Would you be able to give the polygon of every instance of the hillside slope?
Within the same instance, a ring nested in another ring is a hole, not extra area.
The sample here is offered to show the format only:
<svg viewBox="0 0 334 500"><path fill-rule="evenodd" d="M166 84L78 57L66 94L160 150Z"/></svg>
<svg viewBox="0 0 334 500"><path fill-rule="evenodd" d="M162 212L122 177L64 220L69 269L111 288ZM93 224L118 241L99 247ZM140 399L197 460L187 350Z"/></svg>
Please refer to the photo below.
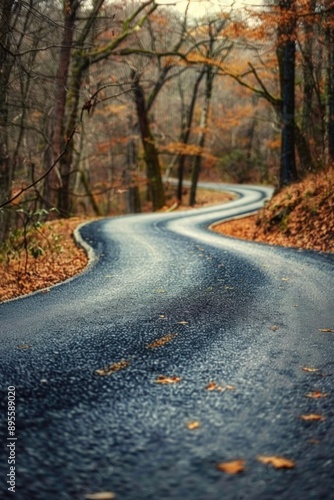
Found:
<svg viewBox="0 0 334 500"><path fill-rule="evenodd" d="M270 244L314 250L325 252L334 252L334 168L320 174L311 174L304 180L286 187L273 197L257 215L216 225L213 229L220 233L231 236Z"/></svg>

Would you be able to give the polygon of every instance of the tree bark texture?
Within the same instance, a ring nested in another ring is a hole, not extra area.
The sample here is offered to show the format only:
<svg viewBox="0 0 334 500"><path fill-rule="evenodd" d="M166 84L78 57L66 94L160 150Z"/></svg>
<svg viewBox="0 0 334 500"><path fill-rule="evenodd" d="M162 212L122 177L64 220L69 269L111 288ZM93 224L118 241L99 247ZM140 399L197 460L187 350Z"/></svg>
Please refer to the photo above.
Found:
<svg viewBox="0 0 334 500"><path fill-rule="evenodd" d="M8 145L8 134L7 130L8 124L8 108L7 104L8 88L13 61L13 57L8 50L11 48L11 27L12 11L14 0L4 0L1 7L0 18L0 203L8 200L11 191L12 175L12 163L9 156ZM6 238L8 232L9 210L2 208L0 211L0 243Z"/></svg>
<svg viewBox="0 0 334 500"><path fill-rule="evenodd" d="M201 121L200 126L201 130L199 134L198 145L200 148L204 148L206 139L208 122L210 106L211 101L213 84L214 74L212 66L206 65L206 70L205 93L204 102L201 115ZM199 177L201 167L202 159L202 154L195 155L192 171L191 178L191 183L189 201L189 205L192 206L196 204L196 197L197 185Z"/></svg>
<svg viewBox="0 0 334 500"><path fill-rule="evenodd" d="M144 92L142 86L140 85L138 75L133 75L132 87L136 108L140 131L144 151L147 174L148 187L151 197L153 207L153 211L161 209L165 204L165 198L161 174L158 152L156 148L154 138L151 132L145 101Z"/></svg>
<svg viewBox="0 0 334 500"><path fill-rule="evenodd" d="M280 175L280 187L289 184L297 179L297 175L295 155L295 60L296 56L295 37L295 28L296 22L294 6L294 0L283 0L279 3L281 15L281 19L278 32L278 48L277 52L280 72L281 96L282 102L282 121L281 144Z"/></svg>

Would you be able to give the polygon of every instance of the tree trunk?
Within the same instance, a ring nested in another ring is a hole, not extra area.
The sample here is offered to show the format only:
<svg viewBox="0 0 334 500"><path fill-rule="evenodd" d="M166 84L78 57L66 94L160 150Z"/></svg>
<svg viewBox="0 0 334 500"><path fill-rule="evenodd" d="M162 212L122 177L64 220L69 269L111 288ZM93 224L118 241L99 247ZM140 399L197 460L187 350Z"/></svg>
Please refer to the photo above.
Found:
<svg viewBox="0 0 334 500"><path fill-rule="evenodd" d="M307 143L314 133L314 129L312 117L312 112L313 96L315 87L315 83L313 73L313 58L314 36L314 27L313 18L306 18L304 21L304 27L305 41L302 49L303 63L303 105L302 110L301 133L304 134ZM316 0L308 0L308 8L309 12L315 12L316 6Z"/></svg>
<svg viewBox="0 0 334 500"><path fill-rule="evenodd" d="M282 109L281 157L280 164L280 187L289 184L297 179L297 174L295 156L295 56L296 52L295 43L295 26L296 22L294 6L294 0L282 0L279 5L282 13L278 36L278 48L277 52L279 64L281 89Z"/></svg>
<svg viewBox="0 0 334 500"><path fill-rule="evenodd" d="M332 18L328 24L327 33L327 47L328 53L327 76L327 109L328 107L327 116L327 124L328 146L328 159L330 162L334 162L334 29L332 25L333 20Z"/></svg>
<svg viewBox="0 0 334 500"><path fill-rule="evenodd" d="M155 144L154 138L151 132L146 108L143 88L140 86L138 75L132 74L132 87L136 108L142 142L144 150L147 173L148 188L149 190L153 206L153 211L158 210L165 205L165 198L162 180L158 153Z"/></svg>
<svg viewBox="0 0 334 500"><path fill-rule="evenodd" d="M12 175L12 163L9 157L8 144L8 110L7 101L9 80L13 63L13 57L9 52L11 45L11 31L12 9L15 0L3 0L0 16L0 203L8 200L11 191ZM0 210L0 243L7 237L8 231L9 211L4 208Z"/></svg>
<svg viewBox="0 0 334 500"><path fill-rule="evenodd" d="M198 93L199 86L205 74L205 66L200 72L195 82L191 100L187 114L183 119L180 141L181 142L186 145L188 144L189 140L195 107L196 102ZM185 163L186 155L180 154L178 162L178 177L177 194L177 198L179 205L182 201L183 181Z"/></svg>
<svg viewBox="0 0 334 500"><path fill-rule="evenodd" d="M198 146L202 149L205 145L210 105L212 95L213 81L214 75L212 67L208 65L205 70L206 74L206 85L204 103L202 110L201 117L201 121L200 126L201 130L199 135ZM197 185L199 177L201 166L202 161L202 157L201 153L195 156L192 170L191 181L190 193L189 200L189 205L191 206L195 205L196 201L196 197Z"/></svg>
<svg viewBox="0 0 334 500"><path fill-rule="evenodd" d="M61 45L59 63L56 78L54 125L52 140L53 162L57 159L63 150L66 142L65 131L66 107L68 79L69 70L70 66L74 32L77 13L80 3L78 0L67 0L64 4L64 21L63 36ZM47 188L47 200L50 206L56 206L60 212L62 216L69 216L69 196L68 175L63 175L62 168L63 158L59 165L53 169L48 177Z"/></svg>

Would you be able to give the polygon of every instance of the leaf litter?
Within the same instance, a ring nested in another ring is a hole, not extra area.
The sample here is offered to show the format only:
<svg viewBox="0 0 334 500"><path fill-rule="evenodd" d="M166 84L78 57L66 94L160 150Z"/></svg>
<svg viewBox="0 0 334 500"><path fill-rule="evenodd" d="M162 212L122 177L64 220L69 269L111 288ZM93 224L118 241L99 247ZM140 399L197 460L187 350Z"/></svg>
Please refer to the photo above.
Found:
<svg viewBox="0 0 334 500"><path fill-rule="evenodd" d="M324 421L325 419L326 418L319 414L304 414L306 415L301 415L300 418L301 419L304 421Z"/></svg>
<svg viewBox="0 0 334 500"><path fill-rule="evenodd" d="M313 391L315 392L308 393L304 396L309 398L316 399L325 398L329 396L329 393L324 393L320 391Z"/></svg>
<svg viewBox="0 0 334 500"><path fill-rule="evenodd" d="M178 334L176 333L171 333L161 338L154 341L148 345L147 344L147 348L152 349L160 347L165 344L169 342L175 338Z"/></svg>
<svg viewBox="0 0 334 500"><path fill-rule="evenodd" d="M236 388L235 386L231 385L221 386L216 383L217 382L212 381L208 383L206 387L206 390L211 391L218 391L223 392L227 390L235 390Z"/></svg>
<svg viewBox="0 0 334 500"><path fill-rule="evenodd" d="M159 375L155 380L156 383L163 384L174 384L179 382L182 380L181 377L174 376L168 377L163 375Z"/></svg>
<svg viewBox="0 0 334 500"><path fill-rule="evenodd" d="M194 430L199 428L200 426L200 422L198 421L191 421L186 423L186 427L190 430Z"/></svg>
<svg viewBox="0 0 334 500"><path fill-rule="evenodd" d="M245 460L243 459L239 459L237 460L226 462L222 462L218 464L217 464L216 468L220 471L230 474L237 474L244 471L245 469Z"/></svg>
<svg viewBox="0 0 334 500"><path fill-rule="evenodd" d="M95 370L95 374L101 376L107 376L126 368L130 365L130 362L129 362L125 360L121 360L121 361L115 363L111 365L104 367L105 368Z"/></svg>
<svg viewBox="0 0 334 500"><path fill-rule="evenodd" d="M260 455L256 458L262 463L268 465L272 465L273 468L278 469L290 469L295 467L295 463L293 460L280 456L268 456Z"/></svg>

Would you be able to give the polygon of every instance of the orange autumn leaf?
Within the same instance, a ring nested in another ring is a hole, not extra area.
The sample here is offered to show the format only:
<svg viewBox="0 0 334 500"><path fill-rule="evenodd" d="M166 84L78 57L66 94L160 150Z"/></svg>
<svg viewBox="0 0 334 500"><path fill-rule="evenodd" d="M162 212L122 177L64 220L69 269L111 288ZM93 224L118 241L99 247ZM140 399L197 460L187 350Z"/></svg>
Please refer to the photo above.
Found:
<svg viewBox="0 0 334 500"><path fill-rule="evenodd" d="M256 458L261 462L261 463L271 465L276 469L287 468L287 469L294 468L296 463L292 460L284 457L278 456L265 456L261 455Z"/></svg>
<svg viewBox="0 0 334 500"><path fill-rule="evenodd" d="M146 347L151 349L159 347L169 342L178 335L176 333L172 333L154 341L148 345Z"/></svg>
<svg viewBox="0 0 334 500"><path fill-rule="evenodd" d="M245 470L245 460L241 459L237 460L236 460L228 462L224 462L217 464L217 469L223 472L225 472L229 474L237 474Z"/></svg>
<svg viewBox="0 0 334 500"><path fill-rule="evenodd" d="M320 391L313 391L315 392L308 393L305 395L306 397L315 399L324 398L328 397L330 395L327 393L323 393Z"/></svg>
<svg viewBox="0 0 334 500"><path fill-rule="evenodd" d="M177 383L181 381L181 378L176 376L168 377L161 375L157 377L158 378L154 381L157 383L164 384L172 384Z"/></svg>
<svg viewBox="0 0 334 500"><path fill-rule="evenodd" d="M231 385L221 386L216 383L213 381L212 381L206 386L206 390L211 391L220 391L222 392L226 390L235 390L236 388L235 386Z"/></svg>
<svg viewBox="0 0 334 500"><path fill-rule="evenodd" d="M113 492L109 492L105 491L103 492L98 492L94 493L86 494L84 498L87 500L113 500L117 497L116 496Z"/></svg>
<svg viewBox="0 0 334 500"><path fill-rule="evenodd" d="M198 421L190 421L192 422L187 422L186 425L189 430L193 430L199 428L200 426L200 422Z"/></svg>
<svg viewBox="0 0 334 500"><path fill-rule="evenodd" d="M217 384L214 382L209 382L209 383L206 387L206 388L208 391L212 391L216 389L217 388Z"/></svg>
<svg viewBox="0 0 334 500"><path fill-rule="evenodd" d="M95 372L96 375L103 376L107 376L111 374L121 370L128 367L130 363L125 360L121 360L123 361L118 362L101 369L97 369Z"/></svg>
<svg viewBox="0 0 334 500"><path fill-rule="evenodd" d="M88 493L85 497L86 500L114 500L116 497L115 493L114 493L111 491L100 491L97 493Z"/></svg>
<svg viewBox="0 0 334 500"><path fill-rule="evenodd" d="M305 415L301 415L300 418L301 419L305 421L324 421L325 419L326 418L319 414L307 414Z"/></svg>

